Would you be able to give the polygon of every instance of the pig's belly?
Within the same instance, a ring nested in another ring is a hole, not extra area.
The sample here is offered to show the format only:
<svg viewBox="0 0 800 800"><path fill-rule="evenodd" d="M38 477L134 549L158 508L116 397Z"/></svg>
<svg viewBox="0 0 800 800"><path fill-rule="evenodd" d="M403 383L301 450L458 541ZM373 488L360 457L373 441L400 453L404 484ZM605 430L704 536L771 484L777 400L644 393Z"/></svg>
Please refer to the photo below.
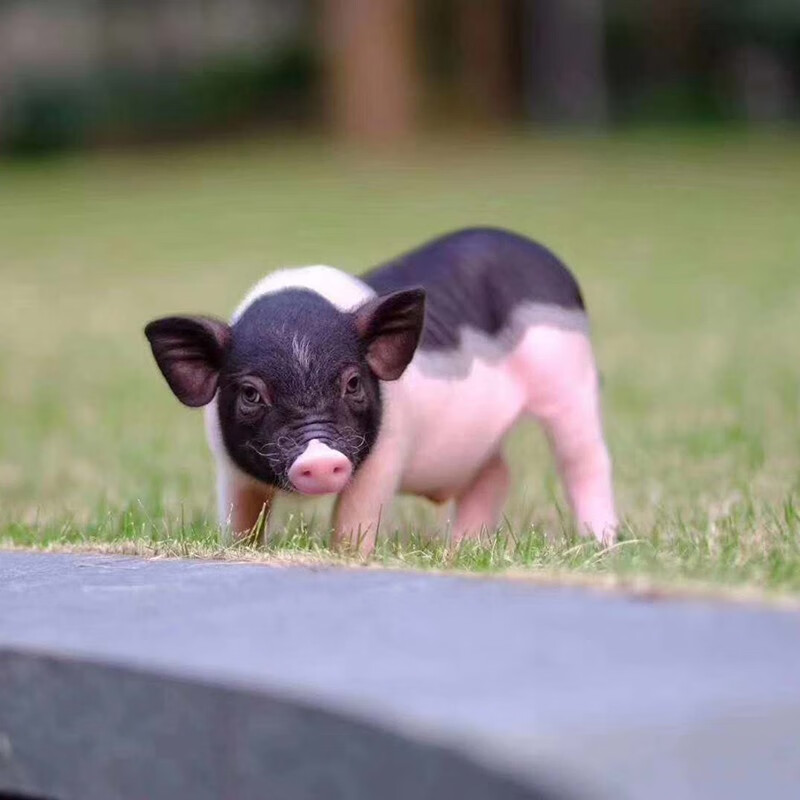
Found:
<svg viewBox="0 0 800 800"><path fill-rule="evenodd" d="M466 377L456 378L438 377L430 371L424 372L414 364L409 377L410 413L414 438L401 486L403 492L425 495L438 501L450 498L471 481L481 467L499 448L506 433L521 414L525 396L521 381L514 375L510 359L490 363L475 359Z"/></svg>

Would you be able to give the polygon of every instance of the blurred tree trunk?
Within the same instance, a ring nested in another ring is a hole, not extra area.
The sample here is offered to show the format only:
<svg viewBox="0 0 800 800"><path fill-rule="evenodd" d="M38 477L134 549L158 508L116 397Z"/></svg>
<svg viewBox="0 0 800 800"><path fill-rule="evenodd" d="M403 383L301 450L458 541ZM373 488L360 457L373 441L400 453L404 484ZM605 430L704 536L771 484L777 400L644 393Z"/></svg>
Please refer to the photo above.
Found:
<svg viewBox="0 0 800 800"><path fill-rule="evenodd" d="M608 93L606 80L604 39L605 35L603 0L528 0L529 50L529 110L533 116L547 121L588 124L603 123L607 117Z"/></svg>
<svg viewBox="0 0 800 800"><path fill-rule="evenodd" d="M650 63L657 80L667 80L690 75L696 66L699 41L700 8L695 0L662 0L654 5L647 18L642 35L645 40Z"/></svg>
<svg viewBox="0 0 800 800"><path fill-rule="evenodd" d="M414 62L414 3L409 0L323 0L321 25L326 62L326 99L331 121L336 132L349 140L372 144L385 144L405 137L412 132L416 118L417 78Z"/></svg>
<svg viewBox="0 0 800 800"><path fill-rule="evenodd" d="M456 7L461 94L469 109L482 118L498 121L505 121L510 117L514 103L514 82L511 49L513 16L511 3L507 0L461 0Z"/></svg>

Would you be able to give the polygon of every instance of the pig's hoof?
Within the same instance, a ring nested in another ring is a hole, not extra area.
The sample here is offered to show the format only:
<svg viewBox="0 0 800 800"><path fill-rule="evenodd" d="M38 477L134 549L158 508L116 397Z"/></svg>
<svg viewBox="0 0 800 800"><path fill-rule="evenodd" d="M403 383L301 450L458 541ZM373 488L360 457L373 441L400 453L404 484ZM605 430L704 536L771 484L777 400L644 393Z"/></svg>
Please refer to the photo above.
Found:
<svg viewBox="0 0 800 800"><path fill-rule="evenodd" d="M602 533L597 536L598 541L603 547L608 548L618 544L619 540L619 532L617 524L613 526L609 526L602 529Z"/></svg>

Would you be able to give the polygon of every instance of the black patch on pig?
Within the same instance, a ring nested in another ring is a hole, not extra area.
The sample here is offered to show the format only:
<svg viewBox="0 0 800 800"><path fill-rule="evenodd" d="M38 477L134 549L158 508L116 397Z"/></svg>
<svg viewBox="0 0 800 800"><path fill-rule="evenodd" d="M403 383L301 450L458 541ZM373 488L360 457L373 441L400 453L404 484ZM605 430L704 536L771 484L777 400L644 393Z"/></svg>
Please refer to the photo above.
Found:
<svg viewBox="0 0 800 800"><path fill-rule="evenodd" d="M578 283L565 265L547 248L527 238L504 230L491 228L472 228L458 231L433 240L360 277L380 295L415 285L423 287L427 298L425 324L419 348L423 350L450 350L459 347L461 327L467 326L494 336L505 328L514 309L523 303L538 303L573 310L584 310L584 303Z"/></svg>
<svg viewBox="0 0 800 800"><path fill-rule="evenodd" d="M359 336L353 315L343 313L316 292L299 289L287 289L256 299L232 326L230 345L219 379L218 407L222 436L229 455L242 470L264 482L287 489L287 470L314 437L342 453L358 468L377 438L382 408L379 382L366 365L366 345ZM266 388L268 396L261 412L250 417L242 413L241 388L251 379L255 379ZM358 370L362 390L357 397L343 395L341 377L346 368Z"/></svg>
<svg viewBox="0 0 800 800"><path fill-rule="evenodd" d="M366 459L377 437L382 413L380 380L398 380L412 358L422 332L426 295L417 287L368 300L352 311L342 312L315 291L289 288L253 300L233 325L208 317L175 315L151 321L144 329L158 365L175 396L187 406L206 405L216 394L222 439L229 456L241 470L262 481L291 491L287 471L313 438L346 455L355 469Z"/></svg>

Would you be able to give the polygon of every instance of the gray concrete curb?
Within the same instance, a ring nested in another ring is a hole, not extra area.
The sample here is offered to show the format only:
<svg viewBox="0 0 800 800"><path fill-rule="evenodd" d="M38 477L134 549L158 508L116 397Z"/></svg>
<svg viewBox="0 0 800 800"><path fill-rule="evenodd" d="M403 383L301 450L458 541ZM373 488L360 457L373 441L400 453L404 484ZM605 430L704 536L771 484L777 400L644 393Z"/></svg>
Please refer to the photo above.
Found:
<svg viewBox="0 0 800 800"><path fill-rule="evenodd" d="M0 791L53 800L158 800L162 798L441 798L695 798L796 798L800 779L800 614L706 602L655 603L576 590L416 574L9 552L0 554Z"/></svg>

